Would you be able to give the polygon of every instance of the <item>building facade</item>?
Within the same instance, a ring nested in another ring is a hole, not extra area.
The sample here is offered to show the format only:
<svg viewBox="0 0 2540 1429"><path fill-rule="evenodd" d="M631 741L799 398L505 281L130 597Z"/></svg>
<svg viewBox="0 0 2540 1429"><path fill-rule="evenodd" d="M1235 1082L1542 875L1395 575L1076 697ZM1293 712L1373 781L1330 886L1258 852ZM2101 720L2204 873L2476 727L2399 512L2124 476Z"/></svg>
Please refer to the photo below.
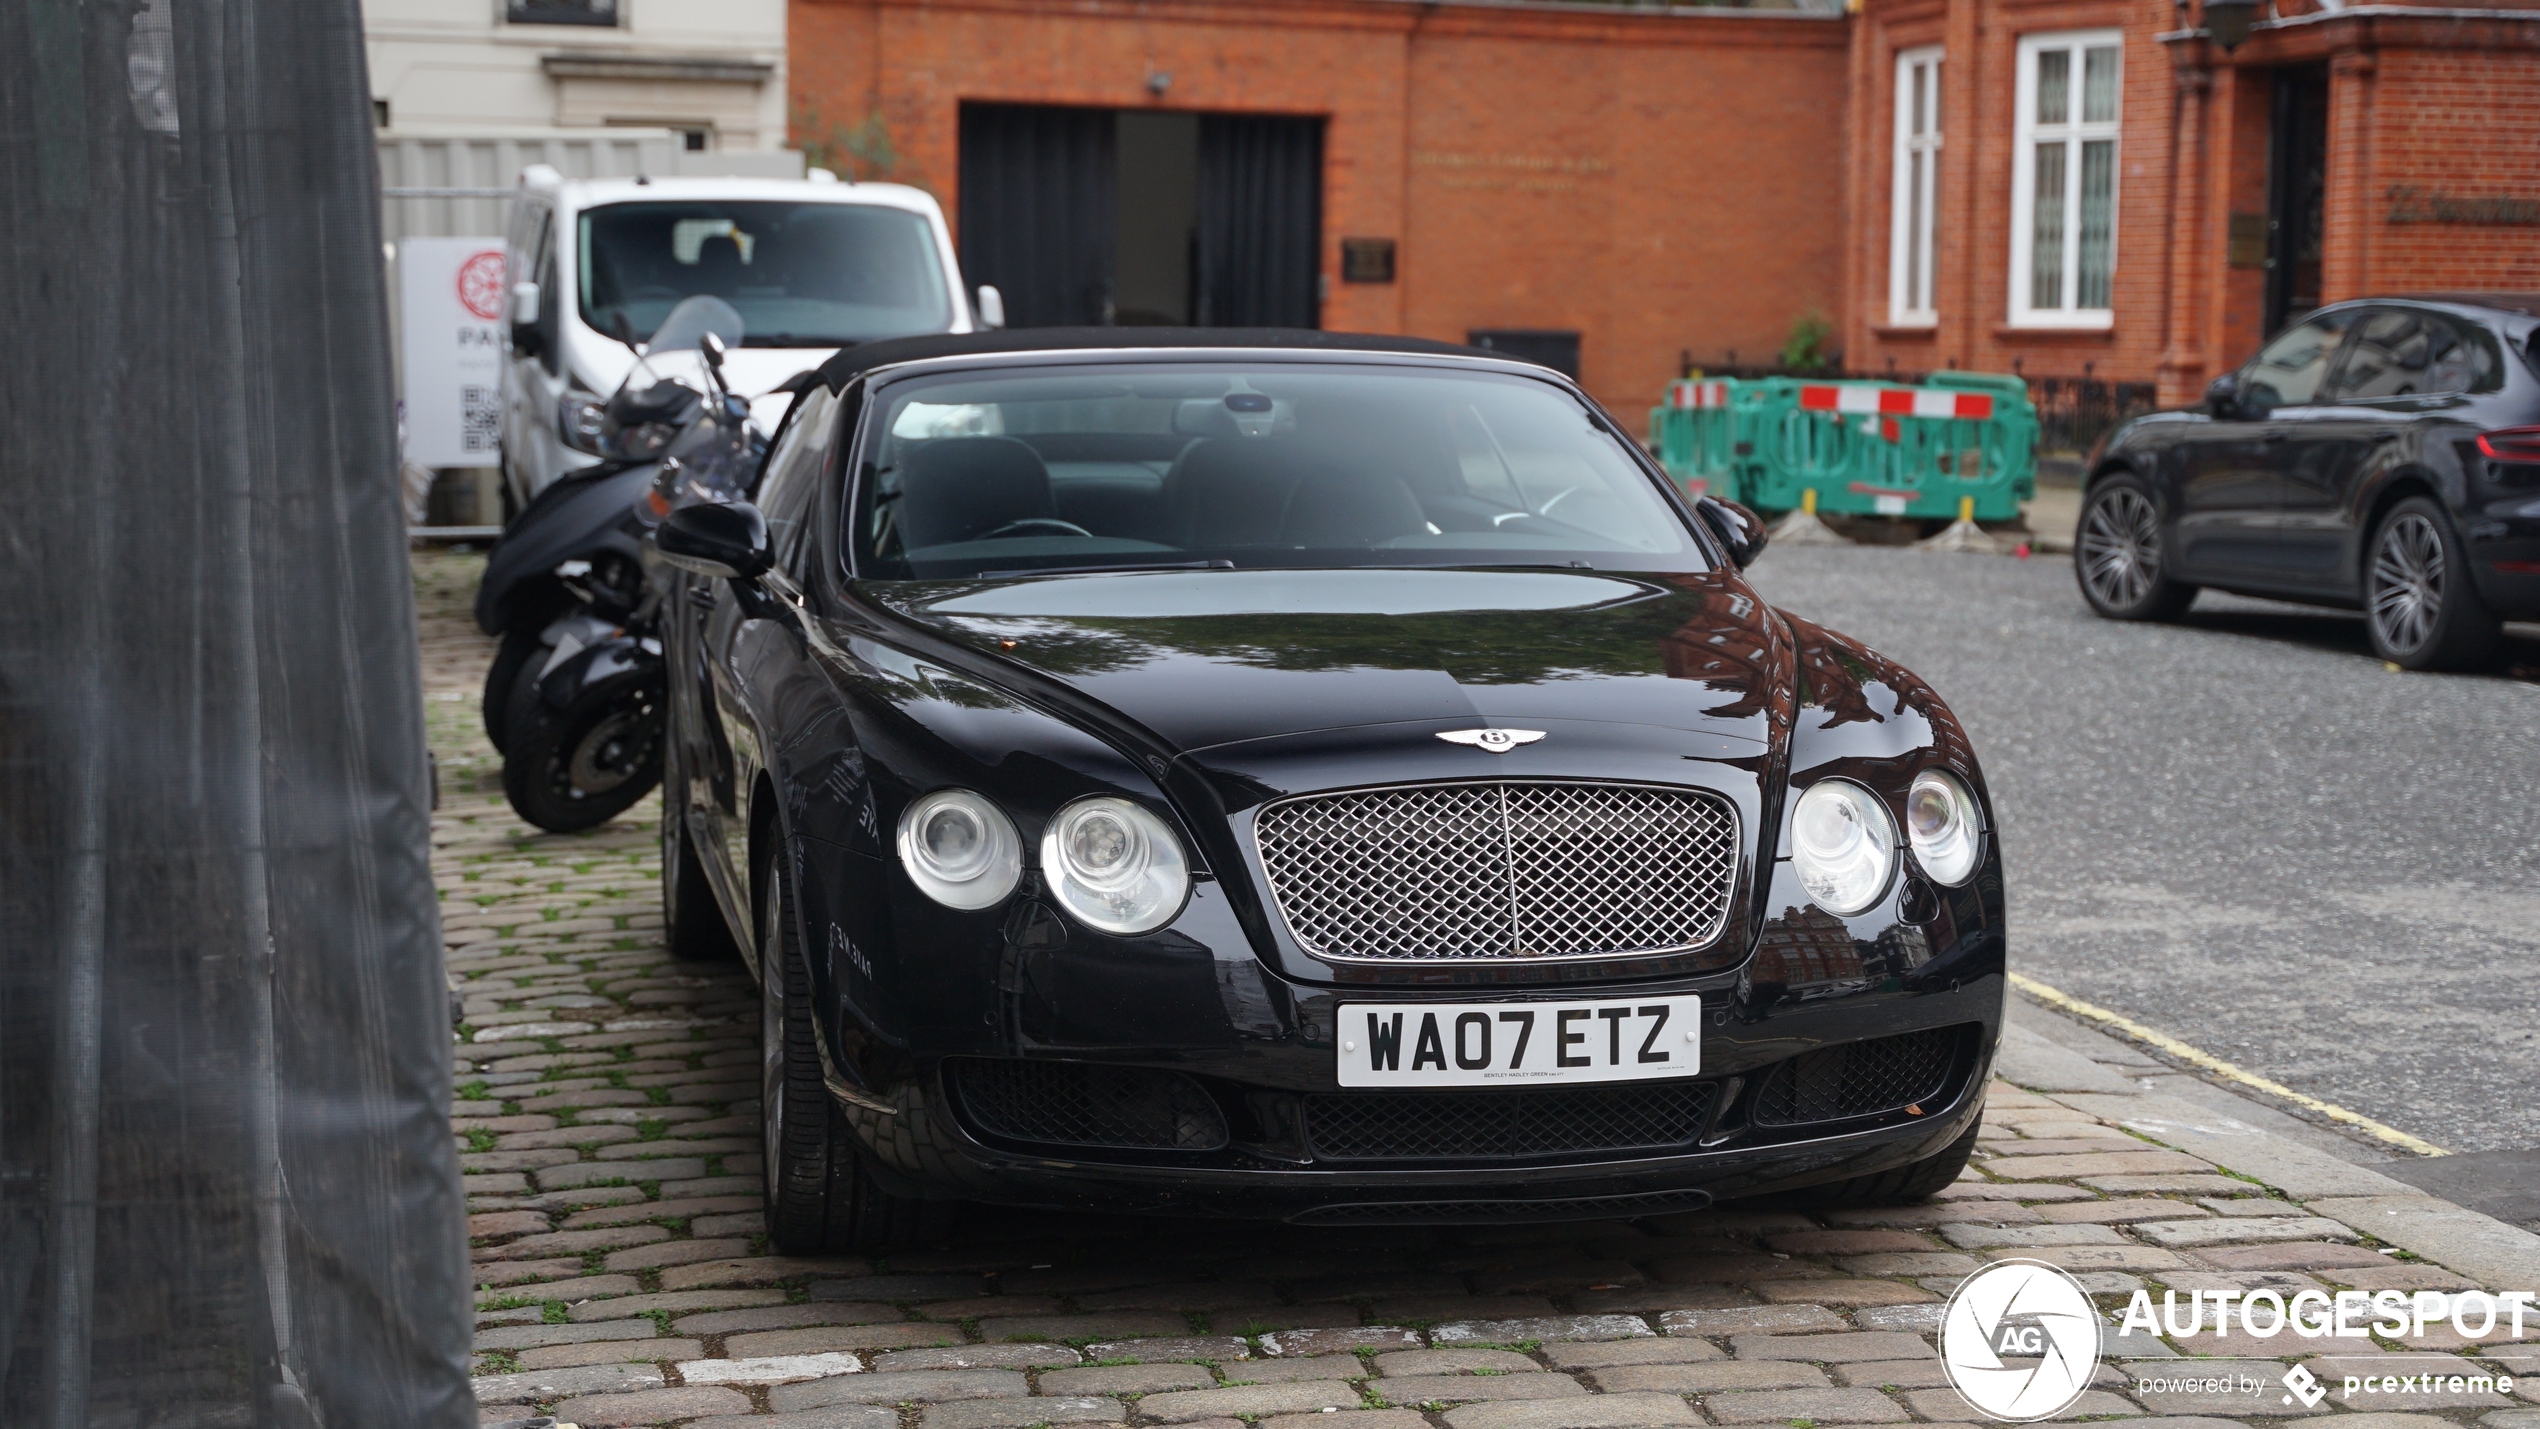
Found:
<svg viewBox="0 0 2540 1429"><path fill-rule="evenodd" d="M2245 42L2227 52L2205 35L2199 0L1851 0L1851 9L1658 8L1501 0L1075 0L790 0L792 134L817 164L928 187L956 218L970 281L998 283L1020 322L1287 322L1485 342L1569 368L1616 411L1643 409L1680 368L1770 365L1796 333L1848 371L1908 375L1946 367L2145 384L2175 404L2238 363L2287 315L2319 302L2374 291L2540 288L2540 0L2481 10L2270 0Z"/></svg>
<svg viewBox="0 0 2540 1429"><path fill-rule="evenodd" d="M378 127L403 134L513 133L542 129L667 128L689 152L776 150L785 143L786 0L483 0L462 6L427 0L368 0L363 16Z"/></svg>

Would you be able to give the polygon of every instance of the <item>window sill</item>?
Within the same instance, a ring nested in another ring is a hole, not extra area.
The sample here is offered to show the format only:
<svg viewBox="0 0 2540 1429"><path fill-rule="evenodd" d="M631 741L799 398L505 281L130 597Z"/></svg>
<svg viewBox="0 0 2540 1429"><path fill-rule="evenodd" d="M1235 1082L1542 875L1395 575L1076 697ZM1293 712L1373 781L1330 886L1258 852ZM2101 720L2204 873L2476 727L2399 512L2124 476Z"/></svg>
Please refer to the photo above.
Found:
<svg viewBox="0 0 2540 1429"><path fill-rule="evenodd" d="M1873 324L1869 330L1875 338L1885 341L1930 341L1936 339L1939 325L1935 321L1927 323L1893 324Z"/></svg>
<svg viewBox="0 0 2540 1429"><path fill-rule="evenodd" d="M2113 341L2115 330L2112 324L2090 326L2076 325L2034 325L2005 323L1994 325L1992 336L1999 342L2035 341L2108 343Z"/></svg>

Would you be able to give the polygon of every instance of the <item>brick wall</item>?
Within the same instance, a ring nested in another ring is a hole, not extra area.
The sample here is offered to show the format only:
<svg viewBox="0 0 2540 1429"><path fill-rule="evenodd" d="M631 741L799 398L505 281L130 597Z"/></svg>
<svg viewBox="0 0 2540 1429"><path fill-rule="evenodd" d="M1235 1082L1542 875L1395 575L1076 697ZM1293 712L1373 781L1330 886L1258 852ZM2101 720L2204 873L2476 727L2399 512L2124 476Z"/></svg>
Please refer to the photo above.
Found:
<svg viewBox="0 0 2540 1429"><path fill-rule="evenodd" d="M1325 268L1331 283L1325 326L1462 340L1474 327L1579 329L1585 384L1629 421L1654 400L1684 349L1710 361L1733 347L1747 360L1776 351L1801 312L1842 318L1847 27L1839 20L1741 11L1638 15L1357 0L1293 0L1274 6L1199 0L1091 0L1062 7L1012 0L794 0L789 44L797 143L880 116L900 160L891 176L927 188L957 215L957 106L966 100L1326 115ZM1337 244L1342 235L1398 239L1398 280L1389 286L1340 283ZM1160 100L1147 85L1156 73L1172 76Z"/></svg>

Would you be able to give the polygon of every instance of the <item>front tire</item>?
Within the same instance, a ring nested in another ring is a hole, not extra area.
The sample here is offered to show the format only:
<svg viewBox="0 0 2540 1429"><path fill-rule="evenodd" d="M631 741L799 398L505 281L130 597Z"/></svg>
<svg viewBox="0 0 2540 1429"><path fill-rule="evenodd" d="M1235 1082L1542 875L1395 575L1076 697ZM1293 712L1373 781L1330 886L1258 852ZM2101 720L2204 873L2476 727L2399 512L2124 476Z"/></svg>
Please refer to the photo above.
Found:
<svg viewBox="0 0 2540 1429"><path fill-rule="evenodd" d="M2129 472L2106 477L2088 492L2077 529L2074 550L2076 577L2087 602L2101 617L2131 621L2171 620L2186 611L2198 588L2170 578L2157 499L2149 485Z"/></svg>
<svg viewBox="0 0 2540 1429"><path fill-rule="evenodd" d="M538 631L516 627L505 633L488 673L480 703L480 716L489 740L498 754L506 751L514 703L513 692L524 669L548 648L541 643Z"/></svg>
<svg viewBox="0 0 2540 1429"><path fill-rule="evenodd" d="M1924 1202L1956 1180L1968 1163L1983 1125L1980 1117L1965 1132L1940 1151L1929 1157L1881 1172L1812 1188L1802 1194L1814 1204L1853 1206L1903 1205Z"/></svg>
<svg viewBox="0 0 2540 1429"><path fill-rule="evenodd" d="M2384 660L2412 670L2449 670L2477 666L2492 656L2500 634L2500 623L2474 589L2467 557L2442 506L2428 497L2412 497L2394 506L2374 532L2365 560L2363 598L2373 648Z"/></svg>
<svg viewBox="0 0 2540 1429"><path fill-rule="evenodd" d="M561 711L536 695L524 701L512 727L503 774L506 797L522 818L548 832L577 832L603 824L641 799L659 781L663 693L656 679L635 679L587 692Z"/></svg>
<svg viewBox="0 0 2540 1429"><path fill-rule="evenodd" d="M793 895L781 855L771 852L760 877L763 914L759 942L762 1024L765 1221L771 1245L782 1254L799 1256L880 1250L938 1236L949 1228L954 1205L890 1195L876 1183L865 1163L865 1153L827 1089L816 1045L809 979L798 942Z"/></svg>

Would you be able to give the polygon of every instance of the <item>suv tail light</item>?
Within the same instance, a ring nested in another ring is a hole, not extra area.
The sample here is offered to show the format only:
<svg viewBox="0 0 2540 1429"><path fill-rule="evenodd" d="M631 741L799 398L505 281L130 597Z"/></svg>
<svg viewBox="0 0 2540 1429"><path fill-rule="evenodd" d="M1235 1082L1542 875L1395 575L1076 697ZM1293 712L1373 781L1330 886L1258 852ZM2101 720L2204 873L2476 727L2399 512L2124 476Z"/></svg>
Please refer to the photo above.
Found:
<svg viewBox="0 0 2540 1429"><path fill-rule="evenodd" d="M2482 433L2477 439L2477 447L2482 455L2493 461L2540 463L2540 426L2529 426Z"/></svg>

